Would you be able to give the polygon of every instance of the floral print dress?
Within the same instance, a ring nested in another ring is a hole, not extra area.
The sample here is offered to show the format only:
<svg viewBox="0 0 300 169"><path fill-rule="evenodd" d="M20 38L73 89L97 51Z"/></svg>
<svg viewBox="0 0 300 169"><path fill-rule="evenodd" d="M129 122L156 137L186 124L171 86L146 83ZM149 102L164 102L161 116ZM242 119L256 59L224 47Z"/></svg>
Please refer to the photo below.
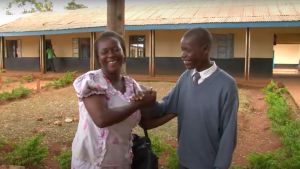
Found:
<svg viewBox="0 0 300 169"><path fill-rule="evenodd" d="M124 94L114 88L107 78L106 79L101 69L93 71L87 72L76 79L73 84L79 100L79 122L76 134L72 144L72 169L130 169L130 167L133 155L131 150L132 142L132 129L140 122L141 115L139 110L135 112L125 120L108 127L102 128L97 127L88 113L82 100L84 98L94 94L105 95L108 103L108 107L111 108L122 106L129 104L131 98L135 93L135 91L140 90L139 85L132 79L127 76L124 76L126 90Z"/></svg>

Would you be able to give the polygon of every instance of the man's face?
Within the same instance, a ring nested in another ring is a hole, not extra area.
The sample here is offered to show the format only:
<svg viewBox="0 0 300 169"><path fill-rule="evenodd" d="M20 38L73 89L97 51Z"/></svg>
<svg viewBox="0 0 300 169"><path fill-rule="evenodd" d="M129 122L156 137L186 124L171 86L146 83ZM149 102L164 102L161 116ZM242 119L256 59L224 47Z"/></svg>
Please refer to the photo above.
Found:
<svg viewBox="0 0 300 169"><path fill-rule="evenodd" d="M196 68L199 72L208 62L208 56L209 50L207 44L203 42L202 44L198 39L198 41L194 38L189 38L183 37L181 40L181 56L185 66L188 69L192 69Z"/></svg>

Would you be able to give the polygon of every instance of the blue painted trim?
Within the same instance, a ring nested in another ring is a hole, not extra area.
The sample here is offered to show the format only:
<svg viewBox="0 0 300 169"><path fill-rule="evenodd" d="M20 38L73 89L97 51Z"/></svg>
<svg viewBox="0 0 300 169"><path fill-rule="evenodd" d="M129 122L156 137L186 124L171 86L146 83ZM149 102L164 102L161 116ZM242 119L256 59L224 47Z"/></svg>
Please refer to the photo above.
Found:
<svg viewBox="0 0 300 169"><path fill-rule="evenodd" d="M106 27L102 26L103 27L97 27L79 28L70 29L56 30L52 30L40 31L36 31L18 32L0 32L0 36L25 36L42 35L47 35L62 34L79 33L96 32L104 32Z"/></svg>
<svg viewBox="0 0 300 169"><path fill-rule="evenodd" d="M125 26L125 30L165 30L184 29L189 29L198 27L209 28L245 28L250 27L248 28L253 28L282 27L300 27L300 21L289 21L283 22L285 21L279 21L277 22L249 22L229 23L206 23L186 24L172 24L142 25L129 25Z"/></svg>
<svg viewBox="0 0 300 169"><path fill-rule="evenodd" d="M185 29L189 29L198 27L209 28L248 28L246 27L253 28L262 28L283 27L300 27L300 21L277 21L275 22L250 22L228 23L207 23L185 24L166 24L144 25L125 25L125 30L168 30ZM55 30L38 31L18 32L0 32L0 36L22 36L43 35L63 34L74 33L95 32L101 32L105 31L106 26L100 26L100 27L78 28L71 29Z"/></svg>

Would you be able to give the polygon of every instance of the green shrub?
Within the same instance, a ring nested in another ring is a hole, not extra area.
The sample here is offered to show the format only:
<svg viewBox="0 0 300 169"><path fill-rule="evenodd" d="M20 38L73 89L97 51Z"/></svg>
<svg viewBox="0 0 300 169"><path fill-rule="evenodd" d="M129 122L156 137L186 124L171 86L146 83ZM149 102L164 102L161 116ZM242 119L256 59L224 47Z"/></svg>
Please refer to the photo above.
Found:
<svg viewBox="0 0 300 169"><path fill-rule="evenodd" d="M23 87L19 87L17 88L11 90L13 91L9 92L4 92L0 93L0 101L9 100L20 98L24 97L30 94L31 92L31 90L27 88Z"/></svg>
<svg viewBox="0 0 300 169"><path fill-rule="evenodd" d="M3 80L3 84L7 84L17 81L15 79L11 78L6 78Z"/></svg>
<svg viewBox="0 0 300 169"><path fill-rule="evenodd" d="M5 145L7 144L6 140L2 137L0 137L0 149Z"/></svg>
<svg viewBox="0 0 300 169"><path fill-rule="evenodd" d="M237 165L235 166L230 167L230 169L249 169L244 167Z"/></svg>
<svg viewBox="0 0 300 169"><path fill-rule="evenodd" d="M176 151L176 148L174 148L170 145L168 144L158 136L154 135L152 135L150 136L152 145L152 149L154 152L158 157L161 156L162 153L166 153L167 154L166 163L166 168L171 169L178 169L179 165L178 159Z"/></svg>
<svg viewBox="0 0 300 169"><path fill-rule="evenodd" d="M248 158L250 164L250 168L253 169L281 169L279 168L278 167L278 162L276 156L272 153L264 153L260 154L256 153L252 153Z"/></svg>
<svg viewBox="0 0 300 169"><path fill-rule="evenodd" d="M168 156L166 160L167 161L166 164L167 168L170 169L178 169L179 167L179 162L177 154L176 148L174 148L170 146L169 145L168 152Z"/></svg>
<svg viewBox="0 0 300 169"><path fill-rule="evenodd" d="M65 151L60 154L60 155L55 157L55 158L59 163L60 169L70 169L71 167L71 158L72 154L70 150L66 151Z"/></svg>
<svg viewBox="0 0 300 169"><path fill-rule="evenodd" d="M26 82L32 82L34 79L32 75L25 75L27 76L23 76L21 79L21 82L25 81Z"/></svg>
<svg viewBox="0 0 300 169"><path fill-rule="evenodd" d="M285 96L287 89L278 87L274 81L272 81L264 88L264 92L266 95L266 101L268 105L268 116L271 121L272 125L272 130L276 132L281 138L282 143L283 147L276 151L271 153L251 154L248 158L250 164L249 168L252 169L300 169L300 122L296 120L295 116L295 112L289 107L287 99Z"/></svg>
<svg viewBox="0 0 300 169"><path fill-rule="evenodd" d="M5 155L4 156L5 161L10 164L14 165L29 166L35 166L41 164L43 159L47 156L48 152L48 148L41 143L43 138L43 136L41 135L37 135L15 146L15 149L11 152Z"/></svg>
<svg viewBox="0 0 300 169"><path fill-rule="evenodd" d="M72 83L74 79L74 76L75 72L66 72L63 77L60 78L51 82L48 83L44 86L47 88L61 88L66 86Z"/></svg>
<svg viewBox="0 0 300 169"><path fill-rule="evenodd" d="M158 156L160 156L162 152L163 152L167 149L166 148L168 145L164 142L157 136L151 136L151 141L153 152Z"/></svg>

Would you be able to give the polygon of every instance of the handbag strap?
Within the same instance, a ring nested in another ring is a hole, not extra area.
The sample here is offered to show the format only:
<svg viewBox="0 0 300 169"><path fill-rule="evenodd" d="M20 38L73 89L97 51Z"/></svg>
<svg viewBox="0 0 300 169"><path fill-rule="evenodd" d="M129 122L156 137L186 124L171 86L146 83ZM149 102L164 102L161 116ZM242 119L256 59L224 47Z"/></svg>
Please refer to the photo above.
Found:
<svg viewBox="0 0 300 169"><path fill-rule="evenodd" d="M149 138L147 130L143 128L144 134L146 138L150 140L150 138Z"/></svg>
<svg viewBox="0 0 300 169"><path fill-rule="evenodd" d="M137 94L136 87L139 91L143 91L142 90L141 84L140 86L137 82L133 81L133 89L135 94ZM143 128L144 134L146 139L149 140L150 144L151 144L150 138L149 138L147 130Z"/></svg>

